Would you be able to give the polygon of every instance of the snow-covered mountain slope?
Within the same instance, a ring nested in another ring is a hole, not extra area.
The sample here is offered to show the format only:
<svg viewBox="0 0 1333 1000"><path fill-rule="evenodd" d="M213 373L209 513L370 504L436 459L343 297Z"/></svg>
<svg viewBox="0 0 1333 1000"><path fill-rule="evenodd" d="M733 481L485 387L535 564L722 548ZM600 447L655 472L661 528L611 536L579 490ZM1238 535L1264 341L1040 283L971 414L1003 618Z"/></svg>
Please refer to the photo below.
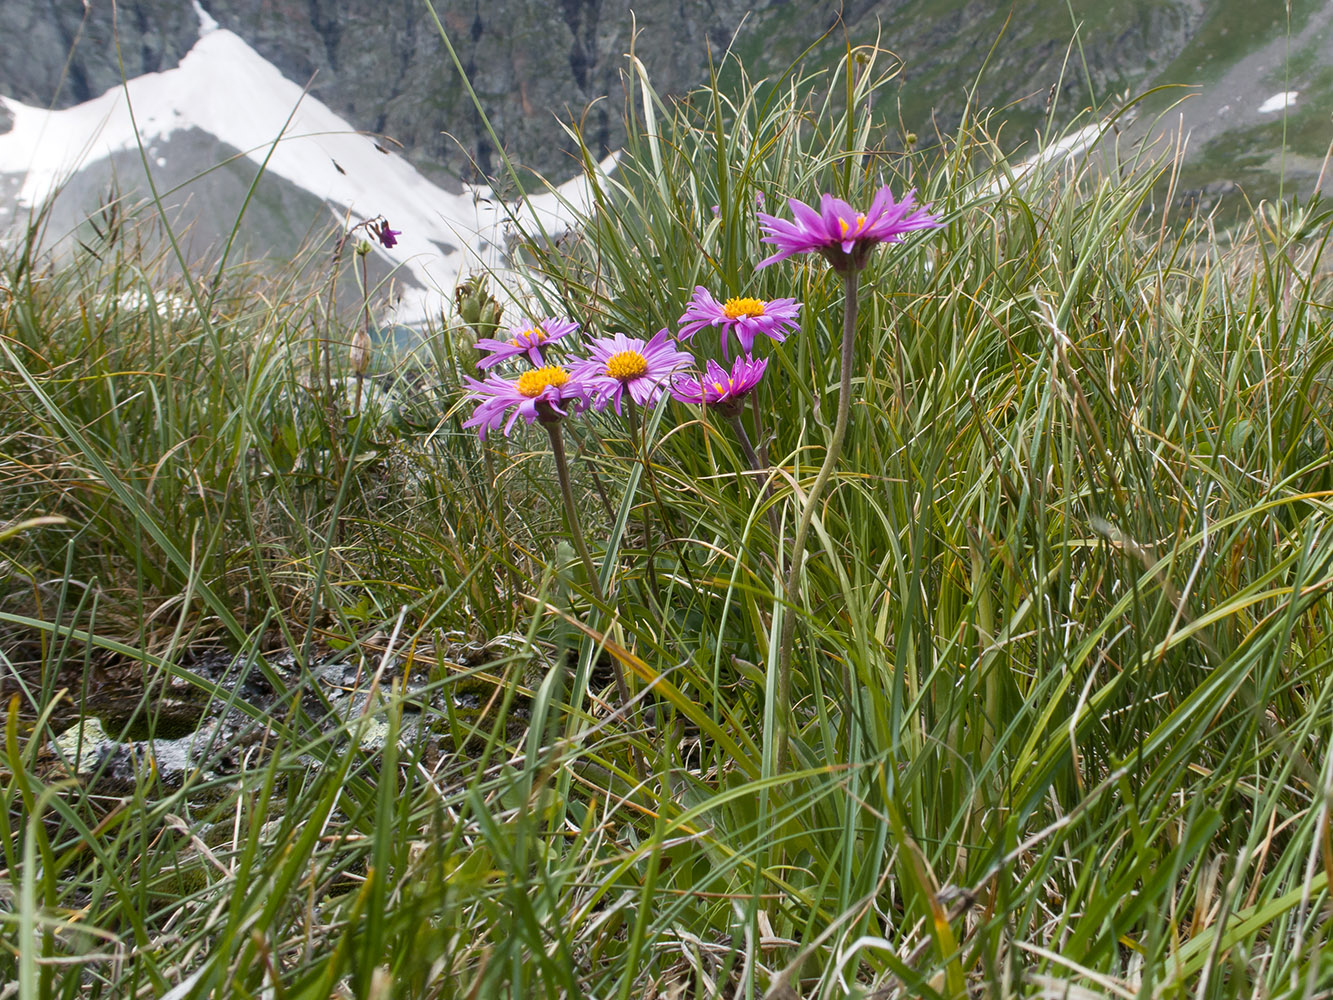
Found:
<svg viewBox="0 0 1333 1000"><path fill-rule="evenodd" d="M92 100L64 110L50 111L0 97L12 124L0 142L0 223L21 221L51 197L77 200L75 219L97 208L97 192L76 178L111 165L119 189L147 193L150 174L159 189L210 183L210 176L189 180L237 156L264 167L263 185L285 182L314 199L288 199L287 215L323 203L322 219L310 218L305 228L384 216L401 235L396 248L375 250L407 273L397 318L405 322L438 312L463 274L478 268L502 269L506 263L505 245L516 220L529 232L557 233L566 228L588 195L581 177L515 205L501 204L486 187L467 187L455 194L429 181L406 160L373 137L359 132L284 76L236 34L221 28L195 3L201 26L200 39L175 69L140 76ZM214 216L223 226L241 210L244 185L236 184L231 192L235 204L215 207ZM195 243L212 234L195 232Z"/></svg>

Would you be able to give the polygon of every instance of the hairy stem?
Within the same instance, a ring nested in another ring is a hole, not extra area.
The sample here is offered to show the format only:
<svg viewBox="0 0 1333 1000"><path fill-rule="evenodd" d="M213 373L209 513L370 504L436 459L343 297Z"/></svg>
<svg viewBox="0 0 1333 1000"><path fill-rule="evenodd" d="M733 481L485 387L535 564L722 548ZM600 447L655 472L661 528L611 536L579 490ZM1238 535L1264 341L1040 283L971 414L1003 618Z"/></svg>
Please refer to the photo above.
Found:
<svg viewBox="0 0 1333 1000"><path fill-rule="evenodd" d="M577 510L570 477L560 422L556 420L541 420L548 433L564 503L567 526L584 566L594 596L601 603L605 603L605 598L595 566L585 540Z"/></svg>
<svg viewBox="0 0 1333 1000"><path fill-rule="evenodd" d="M796 621L799 610L801 574L807 537L820 498L838 460L844 443L850 410L854 333L858 307L858 290L859 270L850 267L843 272L845 298L839 399L834 430L822 465L806 497L792 547L792 561L785 584L786 609L780 635L776 673L775 710L775 766L779 771L787 767L791 721L791 661Z"/></svg>
<svg viewBox="0 0 1333 1000"><path fill-rule="evenodd" d="M593 593L599 603L606 604L606 599L582 529L576 506L563 439L560 420L541 420L547 430L550 440L565 508L567 526L582 561ZM631 694L619 662L613 657L611 661L618 695L623 706L630 704Z"/></svg>
<svg viewBox="0 0 1333 1000"><path fill-rule="evenodd" d="M657 493L650 462L647 454L644 430L640 423L635 402L630 398L627 403L632 443L638 459L644 468L649 485L660 509L664 507ZM652 527L649 512L644 508L642 515L647 572L649 584L649 601L654 607L654 611L660 614L662 610L657 605L657 596L662 592L657 579L656 573Z"/></svg>
<svg viewBox="0 0 1333 1000"><path fill-rule="evenodd" d="M740 412L727 414L728 419L750 466L755 473L766 475L766 466L754 448L745 429ZM775 541L780 537L780 527L777 511L773 506L769 506L767 512L770 525ZM764 488L766 496L771 498L773 491L771 483L765 480Z"/></svg>
<svg viewBox="0 0 1333 1000"><path fill-rule="evenodd" d="M366 339L366 352L370 351L370 327L371 323L369 303L369 296L367 254L360 254L363 323L363 327ZM354 364L356 383L355 403L352 411L354 415L360 414L363 394L364 371L359 364Z"/></svg>
<svg viewBox="0 0 1333 1000"><path fill-rule="evenodd" d="M757 472L762 472L764 467L752 444L738 413L729 413L727 416L744 454L752 469Z"/></svg>

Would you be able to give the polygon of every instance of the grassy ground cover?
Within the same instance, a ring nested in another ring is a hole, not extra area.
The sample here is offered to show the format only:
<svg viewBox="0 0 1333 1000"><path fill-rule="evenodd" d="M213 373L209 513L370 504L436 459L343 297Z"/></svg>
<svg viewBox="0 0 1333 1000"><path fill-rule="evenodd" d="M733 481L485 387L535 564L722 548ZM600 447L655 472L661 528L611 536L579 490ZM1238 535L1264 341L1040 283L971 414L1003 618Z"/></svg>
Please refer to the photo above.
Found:
<svg viewBox="0 0 1333 1000"><path fill-rule="evenodd" d="M1333 989L1328 930L1333 635L1327 214L1270 206L1222 240L1205 219L1171 220L1154 197L1173 165L1145 151L1013 176L977 120L932 153L875 153L894 119L874 52L858 51L833 75L701 93L670 107L632 75L630 144L613 175L586 160L600 197L581 234L526 247L537 277L505 313L571 316L589 333L673 331L692 292L801 300L801 332L757 347L770 366L743 419L763 465L756 475L728 422L682 403L571 418L565 437L596 582L568 534L546 434L536 425L478 441L460 380L476 360L464 324L451 318L412 367L377 358L396 383L347 381L356 327L329 311L330 288L222 270L172 287L131 228L101 225L72 259L54 263L24 244L5 257L0 295L0 551L6 571L0 609L7 702L0 816L0 996L322 997L1314 997ZM237 698L189 668L201 645L225 648L265 671L279 649L306 671L332 651L374 674L393 656L419 656L445 709L397 739L421 695L386 682L360 712L331 726L303 681L256 722L263 737L232 774L163 781L146 742L136 782L112 795L52 745L74 717L97 715L99 677L137 673L145 697L108 730L153 732L156 692L181 683L220 704ZM755 212L832 191L860 205L884 182L934 205L945 227L878 250L862 276L848 439L817 509L795 604L783 584L793 532L831 436L838 393L843 285L818 256L765 267ZM773 670L783 615L796 618L788 719ZM507 643L483 664L448 660L445 634ZM721 354L707 331L689 345L702 358ZM790 759L776 747L781 722L790 724Z"/></svg>

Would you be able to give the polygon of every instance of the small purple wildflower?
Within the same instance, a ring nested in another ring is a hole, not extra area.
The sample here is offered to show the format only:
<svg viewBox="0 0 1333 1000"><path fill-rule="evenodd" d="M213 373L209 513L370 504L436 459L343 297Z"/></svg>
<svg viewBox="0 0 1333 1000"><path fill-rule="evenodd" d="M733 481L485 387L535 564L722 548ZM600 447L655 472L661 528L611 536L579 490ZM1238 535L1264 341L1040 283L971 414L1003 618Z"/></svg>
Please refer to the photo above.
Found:
<svg viewBox="0 0 1333 1000"><path fill-rule="evenodd" d="M821 253L838 272L860 271L875 245L886 242L899 242L909 232L942 226L938 217L930 212L930 206L917 205L914 189L896 202L888 186L883 186L876 194L869 209L863 213L855 210L846 202L826 193L822 197L819 211L792 197L788 202L796 221L791 222L760 212L758 217L764 229L763 241L776 245L778 252L760 262L756 267L761 268L795 254L815 251Z"/></svg>
<svg viewBox="0 0 1333 1000"><path fill-rule="evenodd" d="M696 286L694 297L679 320L679 339L687 340L704 327L715 326L720 328L724 356L728 356L726 335L733 330L740 343L742 351L748 354L752 351L756 334L763 334L778 342L785 341L786 331L799 329L799 312L802 304L791 298L764 300L753 298L730 298L724 303L717 301L703 286Z"/></svg>
<svg viewBox="0 0 1333 1000"><path fill-rule="evenodd" d="M403 233L390 228L387 220L382 219L377 222L372 222L370 226L371 231L378 241L386 248L393 248L397 243L397 237Z"/></svg>
<svg viewBox="0 0 1333 1000"><path fill-rule="evenodd" d="M487 433L504 423L504 433L507 437L518 417L522 416L530 424L537 420L550 423L569 415L566 408L580 408L587 403L586 389L576 376L560 366L546 366L526 371L513 381L492 375L483 382L469 377L464 378L470 391L468 398L479 403L472 416L462 425L466 428L478 427L480 438L484 440ZM514 408L505 422L505 413Z"/></svg>
<svg viewBox="0 0 1333 1000"><path fill-rule="evenodd" d="M617 414L621 413L621 399L627 389L634 402L646 407L653 406L670 376L693 363L692 356L680 350L670 341L668 329L662 329L648 342L616 332L612 337L592 340L587 345L590 357L575 366L572 376L585 386L595 409L602 410L613 401Z"/></svg>
<svg viewBox="0 0 1333 1000"><path fill-rule="evenodd" d="M492 352L477 363L477 367L483 370L520 355L526 354L530 362L538 368L545 364L543 348L548 344L578 330L578 323L549 317L509 328L507 339L482 338L474 345L479 350Z"/></svg>
<svg viewBox="0 0 1333 1000"><path fill-rule="evenodd" d="M729 373L713 359L707 360L704 378L683 378L676 381L671 390L672 397L687 404L717 406L729 415L738 413L743 406L742 400L757 387L766 369L767 359L756 360L747 354L736 358Z"/></svg>

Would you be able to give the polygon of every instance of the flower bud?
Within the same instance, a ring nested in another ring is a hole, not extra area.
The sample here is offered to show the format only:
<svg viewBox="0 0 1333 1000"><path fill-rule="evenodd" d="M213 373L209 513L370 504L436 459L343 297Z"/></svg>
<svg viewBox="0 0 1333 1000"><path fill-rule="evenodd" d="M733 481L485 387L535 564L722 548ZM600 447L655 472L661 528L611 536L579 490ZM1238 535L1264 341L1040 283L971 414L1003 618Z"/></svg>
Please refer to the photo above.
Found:
<svg viewBox="0 0 1333 1000"><path fill-rule="evenodd" d="M475 328L479 336L490 337L499 327L503 310L499 303L492 299L483 304L479 318Z"/></svg>
<svg viewBox="0 0 1333 1000"><path fill-rule="evenodd" d="M499 327L503 306L490 294L485 276L475 276L464 280L456 289L455 296L456 307L461 318L480 337L488 337Z"/></svg>
<svg viewBox="0 0 1333 1000"><path fill-rule="evenodd" d="M452 324L449 328L449 338L460 360L466 360L469 368L476 359L472 352L476 350L477 336L471 327L456 327Z"/></svg>
<svg viewBox="0 0 1333 1000"><path fill-rule="evenodd" d="M364 376L368 368L371 354L371 341L365 329L358 329L353 336L349 353L350 366L355 374L359 376Z"/></svg>
<svg viewBox="0 0 1333 1000"><path fill-rule="evenodd" d="M480 318L480 304L470 297L459 302L459 313L465 324L471 327L475 327Z"/></svg>

